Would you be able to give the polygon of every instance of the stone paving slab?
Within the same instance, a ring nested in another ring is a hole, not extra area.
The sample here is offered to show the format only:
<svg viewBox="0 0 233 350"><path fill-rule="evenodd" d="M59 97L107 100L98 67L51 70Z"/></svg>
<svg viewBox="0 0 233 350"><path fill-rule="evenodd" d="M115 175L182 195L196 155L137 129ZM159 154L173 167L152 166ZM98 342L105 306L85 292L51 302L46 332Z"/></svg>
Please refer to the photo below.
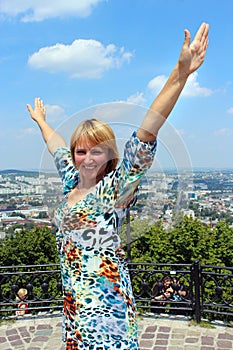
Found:
<svg viewBox="0 0 233 350"><path fill-rule="evenodd" d="M233 349L233 327L228 327L221 324L212 325L212 328L206 328L196 325L192 325L188 319L173 317L162 316L156 317L153 315L138 316L139 332L140 350L229 350ZM64 350L61 340L61 315L54 315L49 317L45 317L39 316L34 318L26 316L21 317L16 320L8 320L0 323L0 350Z"/></svg>

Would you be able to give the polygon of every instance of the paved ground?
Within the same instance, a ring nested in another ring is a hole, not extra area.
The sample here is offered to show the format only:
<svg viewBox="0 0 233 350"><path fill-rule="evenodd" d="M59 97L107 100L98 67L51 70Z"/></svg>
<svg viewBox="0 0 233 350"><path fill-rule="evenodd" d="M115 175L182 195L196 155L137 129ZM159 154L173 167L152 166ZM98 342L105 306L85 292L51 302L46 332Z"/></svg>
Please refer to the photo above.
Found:
<svg viewBox="0 0 233 350"><path fill-rule="evenodd" d="M233 327L228 326L218 323L212 325L212 328L202 327L190 324L192 323L183 317L168 317L165 315L161 315L157 318L152 315L139 316L140 349L144 350L226 350L233 349ZM15 321L5 321L0 324L0 349L3 350L63 350L61 343L61 317L57 315L47 317L41 316L36 318L22 317Z"/></svg>

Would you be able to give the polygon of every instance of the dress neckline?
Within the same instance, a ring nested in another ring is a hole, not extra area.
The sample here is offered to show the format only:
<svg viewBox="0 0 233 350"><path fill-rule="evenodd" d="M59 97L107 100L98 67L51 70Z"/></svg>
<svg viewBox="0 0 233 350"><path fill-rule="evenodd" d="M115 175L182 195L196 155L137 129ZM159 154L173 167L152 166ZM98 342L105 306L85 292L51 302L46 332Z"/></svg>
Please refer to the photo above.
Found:
<svg viewBox="0 0 233 350"><path fill-rule="evenodd" d="M74 190L77 186L77 185L68 193L66 194L65 199L65 204L68 209L71 210L81 202L85 201L86 199L89 195L93 195L96 191L96 189L98 185L98 182L96 185L92 187L91 191L87 192L84 196L83 198L82 198L70 205L68 202L68 198L72 190Z"/></svg>

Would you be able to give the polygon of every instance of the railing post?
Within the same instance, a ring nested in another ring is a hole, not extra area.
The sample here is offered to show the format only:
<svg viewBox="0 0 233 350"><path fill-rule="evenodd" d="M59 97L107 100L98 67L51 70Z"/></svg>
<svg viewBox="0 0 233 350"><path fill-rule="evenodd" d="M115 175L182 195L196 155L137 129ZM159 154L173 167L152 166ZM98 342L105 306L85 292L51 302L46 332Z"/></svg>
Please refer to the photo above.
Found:
<svg viewBox="0 0 233 350"><path fill-rule="evenodd" d="M130 228L130 210L128 207L126 210L126 236L127 240L126 244L127 248L127 261L130 262L131 262L131 245Z"/></svg>
<svg viewBox="0 0 233 350"><path fill-rule="evenodd" d="M201 308L200 291L200 287L201 289L200 282L200 270L199 261L194 261L194 266L193 264L194 270L194 278L195 296L195 318L198 324L199 323L201 322Z"/></svg>

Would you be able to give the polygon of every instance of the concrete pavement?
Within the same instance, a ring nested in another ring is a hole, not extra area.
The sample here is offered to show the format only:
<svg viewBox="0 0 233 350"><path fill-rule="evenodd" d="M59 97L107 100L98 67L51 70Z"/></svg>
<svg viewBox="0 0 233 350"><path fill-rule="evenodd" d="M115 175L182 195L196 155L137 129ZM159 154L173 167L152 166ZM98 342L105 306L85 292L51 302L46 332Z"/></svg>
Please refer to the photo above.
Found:
<svg viewBox="0 0 233 350"><path fill-rule="evenodd" d="M233 326L227 326L217 322L210 327L202 327L195 325L188 319L182 316L173 316L146 314L138 316L139 332L140 346L140 350L228 350L233 349ZM65 350L61 343L61 318L60 314L54 314L49 316L39 315L33 318L28 316L22 316L16 320L8 320L0 323L0 350Z"/></svg>

